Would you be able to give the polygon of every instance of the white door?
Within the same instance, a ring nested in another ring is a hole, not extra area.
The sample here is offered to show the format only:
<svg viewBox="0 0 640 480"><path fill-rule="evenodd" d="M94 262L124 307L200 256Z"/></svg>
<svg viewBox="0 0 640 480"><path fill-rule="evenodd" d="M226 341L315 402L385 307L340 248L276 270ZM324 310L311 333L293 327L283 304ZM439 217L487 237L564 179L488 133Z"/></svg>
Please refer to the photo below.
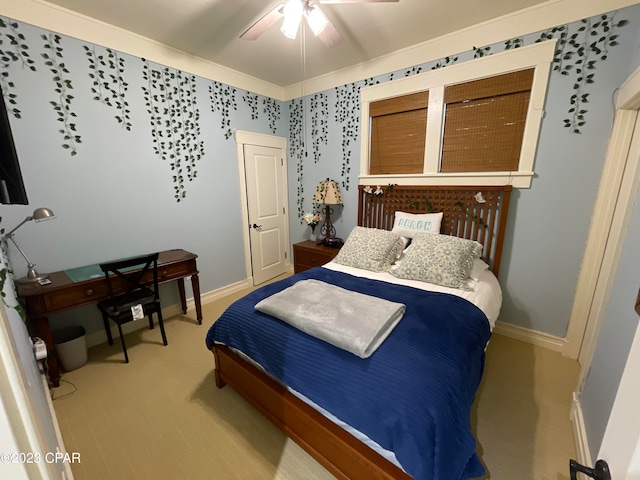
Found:
<svg viewBox="0 0 640 480"><path fill-rule="evenodd" d="M286 175L283 150L275 147L244 144L244 157L246 181L246 189L251 257L252 275L254 285L258 285L279 275L285 273L287 260L287 241L286 234L287 208L287 199L284 179Z"/></svg>
<svg viewBox="0 0 640 480"><path fill-rule="evenodd" d="M640 480L640 417L636 411L640 402L640 385L638 380L640 376L640 326L636 332L608 422L598 456L608 462L614 480Z"/></svg>

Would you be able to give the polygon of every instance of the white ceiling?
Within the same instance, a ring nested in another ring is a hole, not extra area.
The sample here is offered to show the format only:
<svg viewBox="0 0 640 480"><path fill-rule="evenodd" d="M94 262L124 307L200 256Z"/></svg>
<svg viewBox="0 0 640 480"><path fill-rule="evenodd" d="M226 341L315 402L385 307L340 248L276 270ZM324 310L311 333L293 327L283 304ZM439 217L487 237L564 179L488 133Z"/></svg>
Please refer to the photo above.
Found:
<svg viewBox="0 0 640 480"><path fill-rule="evenodd" d="M251 41L238 38L248 27L282 0L48 0L48 2L167 45L217 64L282 87L355 65L447 34L467 27L535 5L548 2L543 0L401 0L397 3L322 5L322 9L346 40L333 48L326 47L308 31L294 40L287 39L279 31L280 22L273 26L257 40ZM303 36L306 48L303 55Z"/></svg>

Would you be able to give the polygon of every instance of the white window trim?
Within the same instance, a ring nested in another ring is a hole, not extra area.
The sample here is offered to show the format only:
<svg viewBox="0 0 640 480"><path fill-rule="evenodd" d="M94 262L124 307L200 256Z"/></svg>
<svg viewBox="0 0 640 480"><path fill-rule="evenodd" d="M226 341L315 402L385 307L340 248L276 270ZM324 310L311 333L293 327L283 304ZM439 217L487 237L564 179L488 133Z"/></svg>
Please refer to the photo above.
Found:
<svg viewBox="0 0 640 480"><path fill-rule="evenodd" d="M393 183L403 185L512 185L517 188L530 188L534 173L533 168L541 123L544 113L544 105L551 66L554 56L556 39L554 39L438 69L361 89L361 155L359 180L361 184L384 184ZM507 73L535 67L529 106L521 151L518 171L488 172L438 173L443 123L443 102L445 86ZM424 170L422 174L400 175L369 175L370 128L369 107L371 102L418 92L429 89L429 99Z"/></svg>

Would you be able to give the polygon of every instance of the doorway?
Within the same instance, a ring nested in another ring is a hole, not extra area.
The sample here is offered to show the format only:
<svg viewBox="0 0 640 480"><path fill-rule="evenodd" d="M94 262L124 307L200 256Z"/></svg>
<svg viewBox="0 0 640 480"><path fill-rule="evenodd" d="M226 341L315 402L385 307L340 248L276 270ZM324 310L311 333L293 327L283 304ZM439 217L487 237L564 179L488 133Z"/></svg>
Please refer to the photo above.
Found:
<svg viewBox="0 0 640 480"><path fill-rule="evenodd" d="M574 394L574 404L571 415L574 425L579 459L588 463L592 461L587 439L581 405L581 397L587 380L623 247L640 180L640 67L622 85L616 94L616 111L594 217L576 295L576 302L585 300L573 310L578 313L575 323L573 316L567 336L572 353L576 353L581 367L580 378ZM635 336L600 447L599 456L608 461L614 478L634 478L640 471L640 422L633 421L640 392L638 385L640 350L640 330L636 330ZM591 234L598 227L605 227L600 235ZM593 265L588 263L590 258L595 259ZM633 299L629 299L629 307L632 308Z"/></svg>
<svg viewBox="0 0 640 480"><path fill-rule="evenodd" d="M286 149L286 138L240 131L235 131L239 172L241 186L242 208L243 220L246 226L243 235L245 243L245 260L247 277L255 287L286 272L289 260L288 199Z"/></svg>

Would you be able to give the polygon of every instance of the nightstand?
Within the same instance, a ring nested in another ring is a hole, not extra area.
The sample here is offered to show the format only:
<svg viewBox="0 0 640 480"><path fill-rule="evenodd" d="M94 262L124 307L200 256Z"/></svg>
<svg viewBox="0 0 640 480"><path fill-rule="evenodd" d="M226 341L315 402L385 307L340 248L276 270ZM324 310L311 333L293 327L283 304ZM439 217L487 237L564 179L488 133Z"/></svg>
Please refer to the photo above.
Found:
<svg viewBox="0 0 640 480"><path fill-rule="evenodd" d="M320 266L330 261L336 256L339 251L339 248L327 247L325 245L307 240L293 245L294 261L294 273L298 273L317 266Z"/></svg>

